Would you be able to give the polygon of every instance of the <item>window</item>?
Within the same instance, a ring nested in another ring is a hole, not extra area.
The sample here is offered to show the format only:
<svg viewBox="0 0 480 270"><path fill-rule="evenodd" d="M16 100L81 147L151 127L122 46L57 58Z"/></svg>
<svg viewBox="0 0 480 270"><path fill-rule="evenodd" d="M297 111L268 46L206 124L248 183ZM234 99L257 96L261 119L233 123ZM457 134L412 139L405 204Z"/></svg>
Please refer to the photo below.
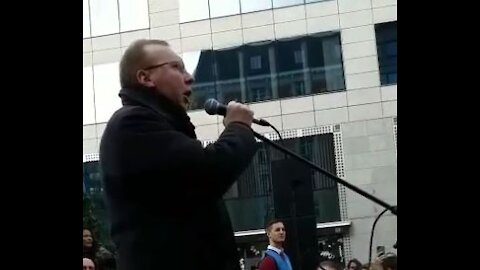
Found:
<svg viewBox="0 0 480 270"><path fill-rule="evenodd" d="M305 94L305 75L302 58L302 46L305 47L305 41L302 37L297 39L277 41L275 44L276 62L277 66L278 96L281 98L301 95Z"/></svg>
<svg viewBox="0 0 480 270"><path fill-rule="evenodd" d="M90 0L91 29L92 36L98 36L110 34L119 32L118 8L117 4L117 0Z"/></svg>
<svg viewBox="0 0 480 270"><path fill-rule="evenodd" d="M270 9L272 8L272 4L271 0L241 0L241 12L244 13L250 12L263 10Z"/></svg>
<svg viewBox="0 0 480 270"><path fill-rule="evenodd" d="M179 0L179 11L180 23L199 20L206 19L210 18L209 9L209 5L208 0Z"/></svg>
<svg viewBox="0 0 480 270"><path fill-rule="evenodd" d="M302 0L273 0L273 7L275 8L279 7L283 7L302 4L305 2Z"/></svg>
<svg viewBox="0 0 480 270"><path fill-rule="evenodd" d="M235 231L249 230L263 228L264 224L265 216L272 213L277 204L273 203L273 189L277 187L272 185L272 181L278 181L278 179L273 179L274 176L272 163L282 159L284 155L277 150L271 148L263 143L259 143L258 150L250 164L237 180L237 185L231 189L236 191L229 194L236 194L225 199L226 204L232 219L232 225ZM313 199L310 203L315 213L317 223L340 221L340 210L337 183L324 175L316 172L307 174L306 182L311 181L312 185L308 188L311 190ZM308 158L332 174L336 174L334 139L332 133L297 138L286 139L282 142L290 150L298 153L304 157Z"/></svg>
<svg viewBox="0 0 480 270"><path fill-rule="evenodd" d="M89 5L89 1L87 0L83 0L83 38L87 38L91 36L90 29L90 18Z"/></svg>
<svg viewBox="0 0 480 270"><path fill-rule="evenodd" d="M121 32L150 28L149 27L148 0L83 0L83 37L85 38L113 34Z"/></svg>
<svg viewBox="0 0 480 270"><path fill-rule="evenodd" d="M96 240L104 244L108 250L116 250L110 237L108 224L109 222L103 197L100 169L99 162L95 161L96 162L89 162L83 163L83 183L84 187L83 202L83 225L94 228L95 232Z"/></svg>
<svg viewBox="0 0 480 270"><path fill-rule="evenodd" d="M240 12L240 7L239 0L209 0L210 14L211 18L217 17L233 15L241 13Z"/></svg>
<svg viewBox="0 0 480 270"><path fill-rule="evenodd" d="M308 61L308 65L310 72L310 87L312 93L320 93L341 90L345 90L345 84L341 51L341 47L340 36L338 32L329 32L310 36L307 39Z"/></svg>
<svg viewBox="0 0 480 270"><path fill-rule="evenodd" d="M250 58L250 68L253 69L261 69L261 56L254 56Z"/></svg>
<svg viewBox="0 0 480 270"><path fill-rule="evenodd" d="M93 76L93 71L92 66L88 66L83 68L83 125L91 124L95 123L95 111L94 99Z"/></svg>
<svg viewBox="0 0 480 270"><path fill-rule="evenodd" d="M188 22L218 17L227 16L271 9L299 5L306 3L326 1L329 0L179 0L180 14L180 23Z"/></svg>
<svg viewBox="0 0 480 270"><path fill-rule="evenodd" d="M297 50L293 52L295 53L294 54L295 64L301 64L303 63L303 59L302 52L301 50Z"/></svg>
<svg viewBox="0 0 480 270"><path fill-rule="evenodd" d="M397 84L397 21L385 23L377 24L375 26L377 49L379 67L380 73L381 85Z"/></svg>
<svg viewBox="0 0 480 270"><path fill-rule="evenodd" d="M106 64L102 64L93 66L94 78L95 101L96 123L108 121L111 116L115 111L121 107L121 101L118 95L120 89L119 76L119 70L118 63L110 63Z"/></svg>
<svg viewBox="0 0 480 270"><path fill-rule="evenodd" d="M249 65L244 65L244 75L246 78L246 102L253 102L271 99L272 97L272 91L271 82L272 78L270 69L271 63L270 54L269 52L272 47L272 42L266 42L262 43L259 43L247 45L242 48L242 53L245 60ZM274 57L272 54L272 60Z"/></svg>
<svg viewBox="0 0 480 270"><path fill-rule="evenodd" d="M326 32L312 35L293 38L286 40L269 41L247 44L237 47L218 50L207 50L184 53L184 61L188 71L193 74L196 81L193 93L194 101L189 109L203 109L204 101L208 98L216 98L223 103L227 103L232 100L238 100L242 102L253 102L318 93L345 90L345 84L341 49L340 36L338 32Z"/></svg>
<svg viewBox="0 0 480 270"><path fill-rule="evenodd" d="M150 28L149 27L148 0L119 0L120 29L121 32L129 31L133 30Z"/></svg>
<svg viewBox="0 0 480 270"><path fill-rule="evenodd" d="M221 50L215 51L214 55L215 57L215 63L217 78L217 86L218 100L222 103L226 104L230 101L235 100L245 102L245 85L244 81L240 79L241 77L240 73L241 69L241 52L234 48L235 49Z"/></svg>
<svg viewBox="0 0 480 270"><path fill-rule="evenodd" d="M192 91L192 95L190 107L192 109L202 109L206 100L210 98L216 98L216 92L214 74L214 59L212 50L205 50L203 51L199 51L183 53L183 58L188 72L193 71L192 75L195 81L193 85Z"/></svg>

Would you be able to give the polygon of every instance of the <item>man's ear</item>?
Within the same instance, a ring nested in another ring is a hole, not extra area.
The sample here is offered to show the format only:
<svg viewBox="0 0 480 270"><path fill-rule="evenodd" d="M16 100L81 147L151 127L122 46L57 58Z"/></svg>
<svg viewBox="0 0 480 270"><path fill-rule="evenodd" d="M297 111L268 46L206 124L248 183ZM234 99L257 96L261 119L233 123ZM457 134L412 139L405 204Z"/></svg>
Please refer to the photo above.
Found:
<svg viewBox="0 0 480 270"><path fill-rule="evenodd" d="M139 84L140 84L147 87L153 87L155 86L153 81L151 79L148 72L144 70L138 70L136 74L136 78Z"/></svg>

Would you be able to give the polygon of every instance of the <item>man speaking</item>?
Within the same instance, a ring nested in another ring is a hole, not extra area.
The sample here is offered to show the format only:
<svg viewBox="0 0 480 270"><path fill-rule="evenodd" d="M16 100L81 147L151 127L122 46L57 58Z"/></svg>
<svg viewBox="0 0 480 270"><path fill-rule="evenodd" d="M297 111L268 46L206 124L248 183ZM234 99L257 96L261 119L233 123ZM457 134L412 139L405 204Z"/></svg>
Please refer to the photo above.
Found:
<svg viewBox="0 0 480 270"><path fill-rule="evenodd" d="M196 138L195 129L186 112L189 105L193 78L185 69L182 59L170 49L167 42L159 40L137 40L125 52L120 63L120 82L122 88L119 93L123 106L113 114L107 125L101 141L100 158L107 209L110 218L112 238L118 249L118 266L120 270L182 269L240 269L238 256L231 223L222 196L250 162L256 150L256 145L251 126L254 113L244 104L229 102L224 120L225 129L216 142L204 148Z"/></svg>

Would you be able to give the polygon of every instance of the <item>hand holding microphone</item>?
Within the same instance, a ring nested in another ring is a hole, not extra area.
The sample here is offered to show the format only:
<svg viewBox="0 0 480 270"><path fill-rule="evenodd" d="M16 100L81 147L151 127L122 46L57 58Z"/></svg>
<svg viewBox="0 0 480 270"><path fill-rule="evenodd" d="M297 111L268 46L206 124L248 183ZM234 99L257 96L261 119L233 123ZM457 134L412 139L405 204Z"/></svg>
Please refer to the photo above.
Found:
<svg viewBox="0 0 480 270"><path fill-rule="evenodd" d="M226 109L226 114L223 120L224 127L225 125L226 127L229 123L234 122L241 122L249 126L251 126L253 119L253 115L254 115L253 111L249 109L249 107L241 103L235 102L236 101L231 101L227 104Z"/></svg>
<svg viewBox="0 0 480 270"><path fill-rule="evenodd" d="M204 105L205 110L208 114L213 115L221 115L225 116L224 120L223 122L225 126L232 122L243 122L249 126L253 123L264 126L271 126L268 122L262 119L257 119L253 118L253 111L249 109L247 105L233 101L229 102L227 106L220 103L215 99L211 98L206 101Z"/></svg>

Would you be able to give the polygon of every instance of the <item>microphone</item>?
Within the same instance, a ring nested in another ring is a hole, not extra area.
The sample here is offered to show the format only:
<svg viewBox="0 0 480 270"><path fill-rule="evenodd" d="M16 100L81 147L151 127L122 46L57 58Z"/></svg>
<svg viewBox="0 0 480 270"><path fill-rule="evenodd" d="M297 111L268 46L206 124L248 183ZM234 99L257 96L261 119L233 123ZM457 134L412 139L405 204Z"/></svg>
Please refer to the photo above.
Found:
<svg viewBox="0 0 480 270"><path fill-rule="evenodd" d="M220 103L215 99L211 98L205 101L204 107L205 111L210 115L219 115L226 116L227 110L227 109L226 105ZM265 126L272 126L266 120L262 119L253 119L253 121L252 122L258 125Z"/></svg>

